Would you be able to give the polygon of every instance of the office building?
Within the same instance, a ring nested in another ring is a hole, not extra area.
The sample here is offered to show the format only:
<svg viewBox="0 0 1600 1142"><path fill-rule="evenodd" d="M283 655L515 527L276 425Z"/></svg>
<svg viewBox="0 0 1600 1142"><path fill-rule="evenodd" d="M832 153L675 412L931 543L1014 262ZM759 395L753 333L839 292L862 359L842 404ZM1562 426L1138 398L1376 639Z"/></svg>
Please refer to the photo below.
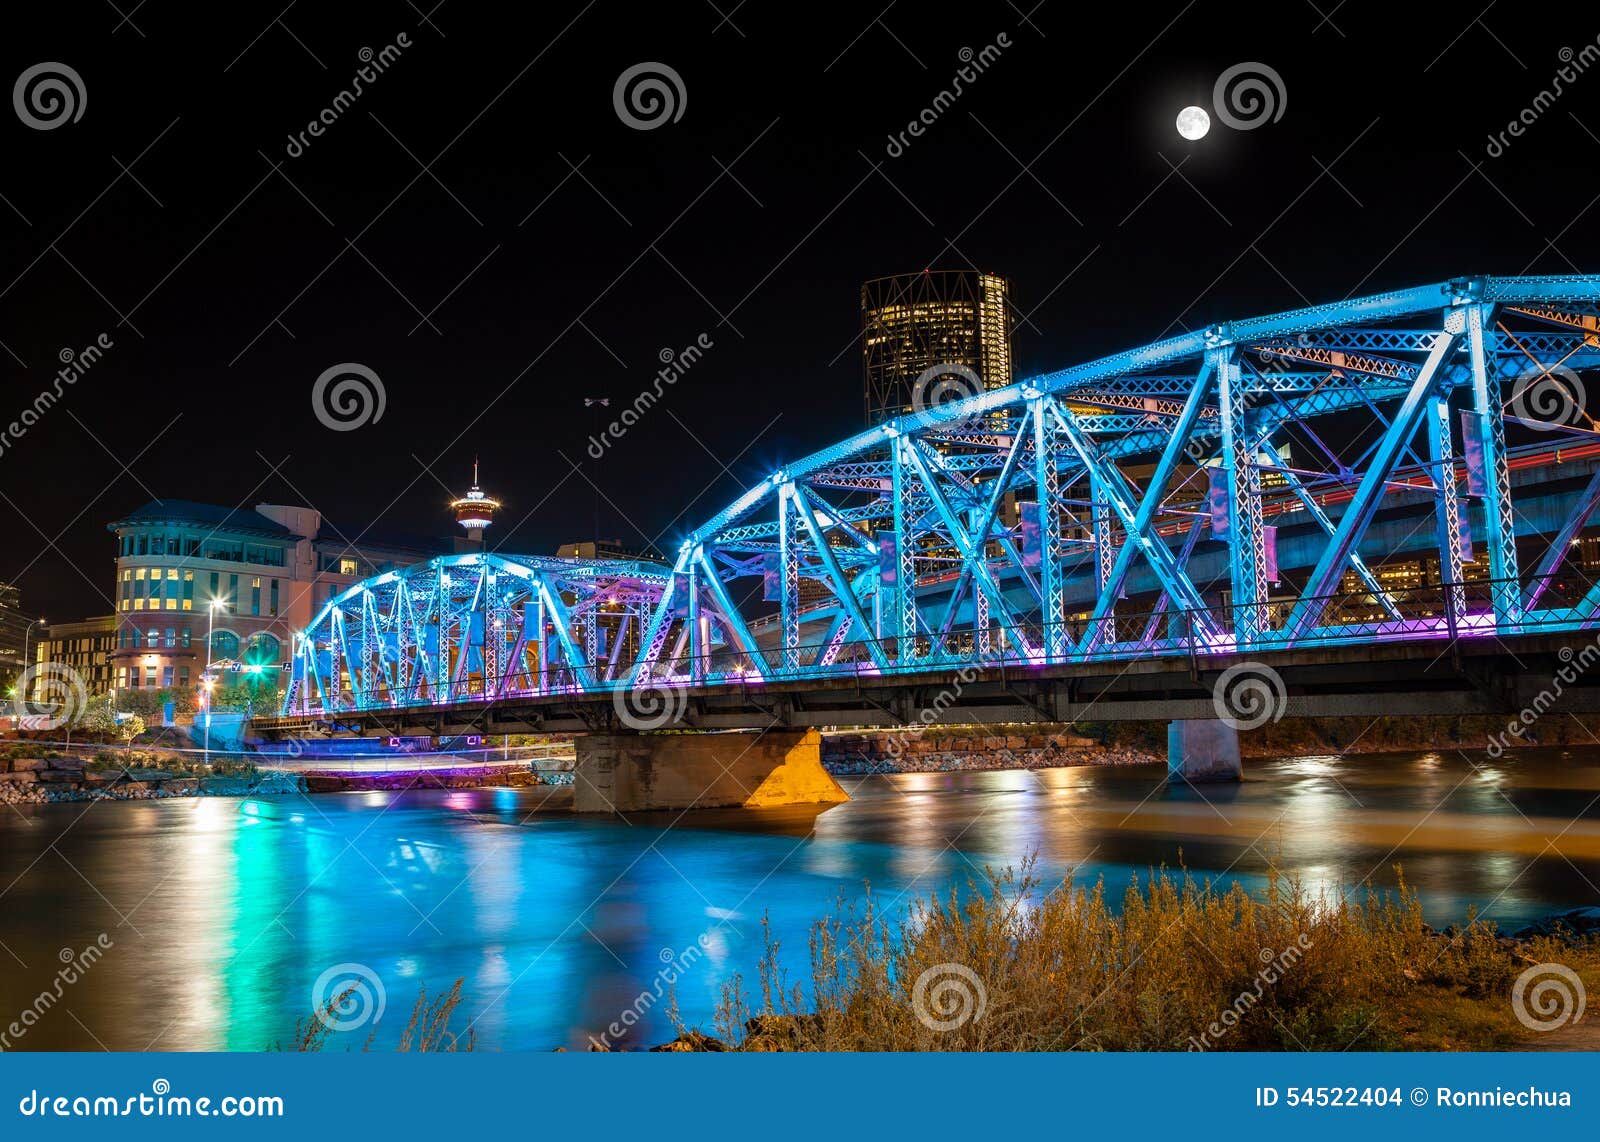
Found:
<svg viewBox="0 0 1600 1142"><path fill-rule="evenodd" d="M865 415L869 427L905 414L921 403L941 404L952 397L971 395L964 388L991 390L1012 383L1011 323L1007 281L998 275L968 270L931 270L866 281L861 292ZM918 395L918 380L939 366L958 366L972 375L949 373Z"/></svg>
<svg viewBox="0 0 1600 1142"><path fill-rule="evenodd" d="M252 510L170 499L152 501L109 525L117 544L115 596L117 623L109 658L109 684L117 689L197 686L207 663L207 632L210 627L210 658L215 668L248 670L256 676L285 667L292 660L292 633L308 625L326 601L364 578L454 550L450 540L428 543L347 542L314 508L261 503Z"/></svg>

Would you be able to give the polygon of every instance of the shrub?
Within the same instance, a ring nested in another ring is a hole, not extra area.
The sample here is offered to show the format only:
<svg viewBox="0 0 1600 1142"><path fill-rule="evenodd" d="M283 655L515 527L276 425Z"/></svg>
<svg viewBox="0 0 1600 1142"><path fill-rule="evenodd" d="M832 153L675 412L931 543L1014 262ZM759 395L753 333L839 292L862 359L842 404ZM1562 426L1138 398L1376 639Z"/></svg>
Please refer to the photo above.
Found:
<svg viewBox="0 0 1600 1142"><path fill-rule="evenodd" d="M755 1000L736 976L724 989L714 1026L730 1045L744 1050L1307 1050L1380 1049L1409 1043L1408 1007L1415 1001L1468 1003L1460 1018L1482 1040L1498 1046L1517 1037L1506 996L1520 967L1516 948L1477 918L1461 929L1439 934L1424 924L1417 894L1402 881L1397 894L1368 891L1357 901L1308 892L1296 879L1274 871L1260 896L1160 870L1128 886L1119 911L1109 904L1102 881L1086 888L1069 880L1042 894L1029 861L1020 872L987 873L985 881L919 902L892 921L869 891L859 903L846 901L811 929L804 984L791 982L769 927ZM1427 1032L1448 1039L1450 1028L1440 1025Z"/></svg>

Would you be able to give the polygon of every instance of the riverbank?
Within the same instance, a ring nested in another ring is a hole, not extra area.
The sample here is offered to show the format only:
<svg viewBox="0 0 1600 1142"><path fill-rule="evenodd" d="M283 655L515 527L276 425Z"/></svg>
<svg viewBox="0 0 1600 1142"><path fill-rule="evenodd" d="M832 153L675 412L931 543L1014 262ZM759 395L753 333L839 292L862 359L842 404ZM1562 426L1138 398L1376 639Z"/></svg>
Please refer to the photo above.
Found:
<svg viewBox="0 0 1600 1142"><path fill-rule="evenodd" d="M57 755L42 757L11 757L0 760L0 804L40 804L103 799L125 801L204 796L251 796L291 794L305 791L299 775L232 766L211 768L180 763L169 766L102 766L80 756Z"/></svg>
<svg viewBox="0 0 1600 1142"><path fill-rule="evenodd" d="M495 788L570 783L570 774L536 772L529 763L472 764L405 770L399 757L395 768L384 772L323 770L300 772L261 769L234 761L207 765L176 754L147 751L113 756L55 753L34 757L14 749L0 759L0 804L40 804L97 800L135 801L181 797L248 797L385 790Z"/></svg>
<svg viewBox="0 0 1600 1142"><path fill-rule="evenodd" d="M454 789L522 787L571 783L560 779L568 775L537 773L526 762L501 765L469 765L440 769L378 773L354 772L318 772L299 775L307 793L327 793L373 791L401 791L415 789Z"/></svg>
<svg viewBox="0 0 1600 1142"><path fill-rule="evenodd" d="M830 734L823 741L823 765L837 777L875 774L1165 764L1167 760L1167 722L1087 722L1068 725L942 726L903 730ZM1457 750L1471 757L1495 757L1523 748L1600 745L1600 717L1549 719L1549 725L1538 722L1514 736L1508 730L1509 716L1424 716L1403 718L1385 717L1288 718L1239 732L1241 756L1247 760L1312 754L1357 755L1411 751Z"/></svg>
<svg viewBox="0 0 1600 1142"><path fill-rule="evenodd" d="M1157 752L1139 743L1111 745L1073 732L1071 726L1009 727L1003 731L982 727L954 727L896 732L832 734L822 738L822 765L835 776L861 776L892 773L963 772L1091 766L1141 765L1165 762L1165 751Z"/></svg>
<svg viewBox="0 0 1600 1142"><path fill-rule="evenodd" d="M245 760L206 767L175 751L152 749L112 755L111 751L27 756L30 747L12 744L0 761L0 804L34 804L95 799L132 800L189 796L247 796L384 790L489 788L571 784L571 773L537 771L525 762L483 763L405 769L403 754L383 773L321 768L300 772L258 769ZM822 764L834 777L1166 764L1166 722L1089 722L1070 725L947 726L827 734L822 743ZM1240 732L1240 752L1247 761L1309 754L1358 755L1410 751L1454 751L1493 758L1522 747L1600 744L1600 717L1549 719L1512 736L1503 717L1457 717L1285 719Z"/></svg>
<svg viewBox="0 0 1600 1142"><path fill-rule="evenodd" d="M1600 717L1567 715L1539 720L1524 728L1513 713L1502 716L1461 716L1286 718L1240 734L1242 756L1247 758L1316 753L1361 754L1421 750L1458 750L1473 758L1495 757L1520 748L1590 746L1600 743ZM1518 735L1507 731L1513 723L1522 731Z"/></svg>
<svg viewBox="0 0 1600 1142"><path fill-rule="evenodd" d="M711 1028L677 1023L678 1036L654 1051L1307 1051L1324 1050L1441 1051L1537 1049L1544 1034L1575 1028L1587 1042L1594 1022L1584 1023L1586 991L1600 985L1600 908L1550 917L1509 938L1480 920L1441 932L1424 924L1418 896L1402 882L1397 893L1368 892L1360 902L1309 893L1292 875L1273 872L1264 891L1253 893L1163 871L1126 889L1119 908L1108 901L1103 885L1077 886L1070 879L1045 892L1027 868L991 874L964 894L926 897L901 917L868 895L815 922L799 964L770 936L750 990L737 976L725 983Z"/></svg>

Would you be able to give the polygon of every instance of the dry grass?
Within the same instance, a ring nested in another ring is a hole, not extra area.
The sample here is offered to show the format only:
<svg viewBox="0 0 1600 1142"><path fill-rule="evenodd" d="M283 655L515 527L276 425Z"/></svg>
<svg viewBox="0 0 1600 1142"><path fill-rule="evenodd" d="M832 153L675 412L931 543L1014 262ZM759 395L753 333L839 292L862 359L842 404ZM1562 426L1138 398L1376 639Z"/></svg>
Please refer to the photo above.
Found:
<svg viewBox="0 0 1600 1142"><path fill-rule="evenodd" d="M739 977L727 984L713 1024L722 1042L741 1050L1299 1050L1466 1049L1510 1046L1530 1035L1515 1019L1510 1002L1512 982L1530 964L1557 960L1578 971L1592 989L1600 984L1600 943L1547 939L1513 943L1481 921L1441 934L1424 925L1416 893L1402 884L1397 894L1366 893L1357 901L1308 893L1295 879L1273 872L1262 896L1161 871L1128 887L1119 910L1107 901L1102 883L1083 888L1069 881L1043 893L1028 864L1021 872L989 873L988 882L916 903L903 918L890 919L869 892L858 902L846 901L811 930L804 984L790 979L780 945L769 933L753 996Z"/></svg>
<svg viewBox="0 0 1600 1142"><path fill-rule="evenodd" d="M457 979L449 990L430 998L425 986L420 989L407 1024L400 1034L395 1051L440 1052L473 1051L476 1046L475 1030L469 1029L464 1040L449 1028L452 1015L463 999L461 992L464 979ZM334 996L308 1018L297 1020L291 1045L286 1048L279 1042L273 1049L306 1052L321 1051L338 1028L339 1014L358 989L351 987ZM379 1029L374 1025L363 1045L363 1051L371 1049Z"/></svg>

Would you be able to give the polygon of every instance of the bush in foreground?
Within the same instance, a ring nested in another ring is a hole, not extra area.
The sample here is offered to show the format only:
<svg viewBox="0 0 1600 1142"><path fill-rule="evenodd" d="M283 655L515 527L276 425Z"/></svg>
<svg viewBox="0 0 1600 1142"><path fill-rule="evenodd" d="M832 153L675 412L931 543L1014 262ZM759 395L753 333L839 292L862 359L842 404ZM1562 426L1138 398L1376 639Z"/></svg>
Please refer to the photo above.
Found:
<svg viewBox="0 0 1600 1142"><path fill-rule="evenodd" d="M1161 871L1127 888L1120 911L1109 906L1102 882L1086 888L1068 881L1043 893L1029 863L1021 872L988 873L986 883L916 903L897 920L869 892L859 904L846 902L811 930L805 983L793 982L769 927L754 998L738 976L726 985L714 1025L720 1045L739 1050L1290 1050L1479 1049L1511 1046L1532 1035L1517 1019L1510 1000L1514 981L1532 963L1563 962L1593 984L1600 980L1600 946L1593 937L1508 940L1476 918L1464 928L1438 933L1423 922L1418 896L1403 883L1395 895L1366 891L1359 901L1308 892L1295 879L1273 872L1263 896ZM680 1027L683 1048L699 1033Z"/></svg>

